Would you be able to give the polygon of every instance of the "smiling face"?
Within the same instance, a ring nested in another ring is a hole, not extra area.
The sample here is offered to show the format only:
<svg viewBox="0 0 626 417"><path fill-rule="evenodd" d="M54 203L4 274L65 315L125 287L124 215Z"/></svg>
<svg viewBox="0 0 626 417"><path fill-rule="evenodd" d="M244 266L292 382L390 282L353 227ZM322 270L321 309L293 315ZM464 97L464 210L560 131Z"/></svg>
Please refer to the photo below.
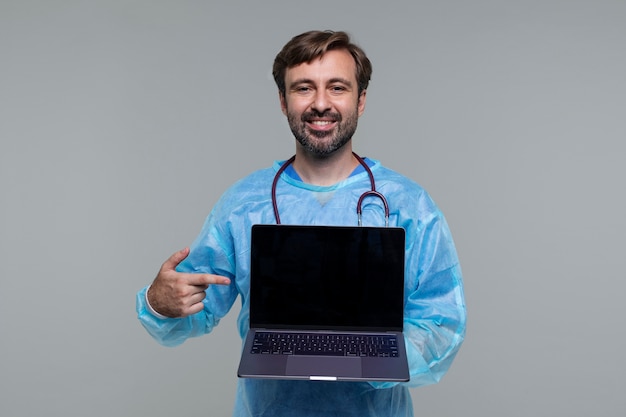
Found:
<svg viewBox="0 0 626 417"><path fill-rule="evenodd" d="M281 109L287 117L292 132L304 151L316 156L326 156L341 148L350 141L357 127L358 117L364 112L366 91L359 93L356 75L356 64L350 53L345 50L332 50L325 53L321 58L289 68L285 74L285 93L280 95Z"/></svg>

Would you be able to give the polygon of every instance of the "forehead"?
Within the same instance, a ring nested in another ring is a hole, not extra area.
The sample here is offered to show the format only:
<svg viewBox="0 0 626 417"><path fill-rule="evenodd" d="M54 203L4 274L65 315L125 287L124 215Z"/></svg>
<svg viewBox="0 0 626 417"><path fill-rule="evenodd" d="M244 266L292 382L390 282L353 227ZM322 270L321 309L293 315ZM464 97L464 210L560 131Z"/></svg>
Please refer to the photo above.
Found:
<svg viewBox="0 0 626 417"><path fill-rule="evenodd" d="M322 82L334 79L344 79L356 84L356 64L351 54L346 50L332 50L317 58L310 62L306 62L287 69L285 75L286 84L288 85L299 80L307 80L317 82Z"/></svg>

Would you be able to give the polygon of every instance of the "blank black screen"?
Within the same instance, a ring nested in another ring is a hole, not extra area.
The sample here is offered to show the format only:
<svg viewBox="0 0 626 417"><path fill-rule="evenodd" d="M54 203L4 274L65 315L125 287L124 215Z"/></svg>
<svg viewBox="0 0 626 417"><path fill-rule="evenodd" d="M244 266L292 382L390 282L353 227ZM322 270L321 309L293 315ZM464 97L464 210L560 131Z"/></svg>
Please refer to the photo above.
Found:
<svg viewBox="0 0 626 417"><path fill-rule="evenodd" d="M250 309L251 327L315 329L401 330L403 318L404 261L405 232L399 228L272 225L254 225L252 231Z"/></svg>

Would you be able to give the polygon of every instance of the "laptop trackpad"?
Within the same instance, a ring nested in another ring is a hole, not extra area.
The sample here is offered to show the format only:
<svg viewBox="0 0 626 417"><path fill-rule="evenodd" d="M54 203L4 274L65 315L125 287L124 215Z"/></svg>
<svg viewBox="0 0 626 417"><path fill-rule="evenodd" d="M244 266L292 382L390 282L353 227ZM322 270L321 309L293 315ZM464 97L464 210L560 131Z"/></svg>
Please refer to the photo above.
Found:
<svg viewBox="0 0 626 417"><path fill-rule="evenodd" d="M361 377L361 357L338 357L304 356L289 356L286 369L287 375L302 376L318 376L341 377Z"/></svg>

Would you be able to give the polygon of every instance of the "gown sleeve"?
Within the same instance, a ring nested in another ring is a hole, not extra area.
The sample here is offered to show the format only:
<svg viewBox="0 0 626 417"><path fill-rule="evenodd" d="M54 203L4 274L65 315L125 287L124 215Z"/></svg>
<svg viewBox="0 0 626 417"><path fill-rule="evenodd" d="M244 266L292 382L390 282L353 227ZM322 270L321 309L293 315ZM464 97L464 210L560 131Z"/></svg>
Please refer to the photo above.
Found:
<svg viewBox="0 0 626 417"><path fill-rule="evenodd" d="M182 318L167 318L159 317L152 313L148 305L146 297L147 287L138 292L136 299L136 308L139 321L152 337L159 343L165 346L178 346L191 337L195 337L210 333L219 322L229 311L238 295L235 279L235 270L232 240L227 230L222 231L214 221L213 222L215 209L205 222L200 233L191 246L189 256L176 267L177 272L208 273L225 276L231 279L231 284L227 286L219 285L211 285L206 291L203 310L195 314Z"/></svg>
<svg viewBox="0 0 626 417"><path fill-rule="evenodd" d="M422 215L419 221L407 225L407 261L405 279L404 333L410 373L410 381L404 384L414 387L437 383L449 369L464 339L466 322L466 309L463 291L462 275L455 247L446 221L441 212L431 202L432 211L426 216ZM390 387L398 383L381 383L373 382L372 385L377 388Z"/></svg>

